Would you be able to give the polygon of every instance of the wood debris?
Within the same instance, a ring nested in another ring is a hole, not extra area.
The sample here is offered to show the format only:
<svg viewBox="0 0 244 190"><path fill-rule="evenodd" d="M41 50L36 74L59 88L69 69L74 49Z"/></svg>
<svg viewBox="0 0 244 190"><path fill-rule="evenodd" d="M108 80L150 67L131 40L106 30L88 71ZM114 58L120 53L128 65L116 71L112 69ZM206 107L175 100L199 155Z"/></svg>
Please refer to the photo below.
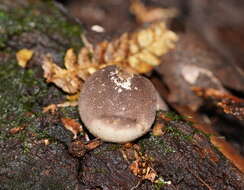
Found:
<svg viewBox="0 0 244 190"><path fill-rule="evenodd" d="M165 134L166 130L165 129L165 125L162 123L158 123L154 125L152 130L152 134L155 136L163 136Z"/></svg>
<svg viewBox="0 0 244 190"><path fill-rule="evenodd" d="M44 71L44 76L47 80L47 82L51 82L55 84L59 87L64 91L70 93L76 93L81 87L82 83L78 76L78 72L79 68L76 68L80 65L76 64L76 56L73 51L72 49L69 49L66 54L65 59L65 69L63 69L54 63L51 57L47 55L44 59L44 63L42 67Z"/></svg>
<svg viewBox="0 0 244 190"><path fill-rule="evenodd" d="M97 139L94 139L94 140L87 142L89 143L84 143L83 141L79 140L72 142L69 146L69 153L70 153L74 156L79 158L84 156L86 152L92 150L96 148L102 144L102 141Z"/></svg>
<svg viewBox="0 0 244 190"><path fill-rule="evenodd" d="M34 52L32 50L26 49L23 49L19 50L16 54L16 58L19 66L23 67L24 68L26 67L28 62L32 57Z"/></svg>
<svg viewBox="0 0 244 190"><path fill-rule="evenodd" d="M81 125L73 119L67 118L61 118L61 120L65 128L72 132L74 135L73 139L76 139L77 138L77 134L84 131L83 130L83 129Z"/></svg>
<svg viewBox="0 0 244 190"><path fill-rule="evenodd" d="M57 105L55 104L51 104L49 105L44 107L42 112L44 113L51 112L49 113L54 114L57 110Z"/></svg>
<svg viewBox="0 0 244 190"><path fill-rule="evenodd" d="M139 145L134 144L131 148L131 146L128 147L126 146L125 145L121 151L124 158L126 160L129 162L132 161L132 162L130 165L130 169L133 174L143 180L148 180L152 182L155 182L157 175L156 171L153 169L151 159L148 155L144 154L140 151L140 149Z"/></svg>
<svg viewBox="0 0 244 190"><path fill-rule="evenodd" d="M213 89L209 89L197 88L196 87L192 89L197 95L202 97L205 99L209 100L216 106L222 109L224 113L232 115L240 120L244 120L244 100L236 97L232 95L225 93L222 92L218 90Z"/></svg>
<svg viewBox="0 0 244 190"><path fill-rule="evenodd" d="M110 42L106 41L100 43L94 46L90 44L81 49L77 57L73 50L69 49L66 54L64 64L65 68L60 67L54 63L50 56L46 56L43 64L44 76L47 80L47 82L52 82L66 92L72 94L79 92L83 82L93 73L97 70L109 65L115 64L130 72L137 73L145 73L151 71L156 66L160 64L160 56L166 53L170 50L175 47L175 43L178 38L176 34L168 29L167 28L165 22L158 22L151 25L147 28L130 34L125 33L117 39Z"/></svg>
<svg viewBox="0 0 244 190"><path fill-rule="evenodd" d="M25 126L18 126L20 127L16 127L12 128L9 130L10 134L16 134L25 129Z"/></svg>
<svg viewBox="0 0 244 190"><path fill-rule="evenodd" d="M66 98L68 101L73 102L77 102L79 98L80 95L81 94L77 93L73 95L67 95Z"/></svg>
<svg viewBox="0 0 244 190"><path fill-rule="evenodd" d="M176 17L178 13L176 9L172 8L165 8L147 7L139 0L132 0L130 8L131 13L135 15L137 20L137 22L142 23L152 22L160 20L166 20L170 18Z"/></svg>
<svg viewBox="0 0 244 190"><path fill-rule="evenodd" d="M68 101L58 104L51 104L47 106L44 107L42 112L44 113L51 112L49 113L54 114L57 110L59 107L72 107L70 106L74 107L78 105L78 101Z"/></svg>
<svg viewBox="0 0 244 190"><path fill-rule="evenodd" d="M130 169L134 175L135 175L144 180L148 180L152 182L154 182L157 176L157 174L155 170L149 165L151 165L149 159L145 154L144 156L141 154L136 154L136 160L130 165Z"/></svg>

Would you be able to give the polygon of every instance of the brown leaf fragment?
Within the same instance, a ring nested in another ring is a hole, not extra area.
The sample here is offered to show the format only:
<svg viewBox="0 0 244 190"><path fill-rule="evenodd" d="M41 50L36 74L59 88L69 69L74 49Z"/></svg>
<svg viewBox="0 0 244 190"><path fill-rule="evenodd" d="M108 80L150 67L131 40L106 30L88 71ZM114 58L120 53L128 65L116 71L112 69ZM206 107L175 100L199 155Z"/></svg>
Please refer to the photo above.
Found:
<svg viewBox="0 0 244 190"><path fill-rule="evenodd" d="M224 113L232 115L240 120L244 120L244 100L229 94L225 93L224 93L221 91L209 88L210 89L206 89L194 87L193 90L197 95L202 97L205 99L209 100L216 106L222 109Z"/></svg>
<svg viewBox="0 0 244 190"><path fill-rule="evenodd" d="M57 103L57 107L74 107L78 105L78 101L65 101L65 102L58 104Z"/></svg>
<svg viewBox="0 0 244 190"><path fill-rule="evenodd" d="M73 95L67 95L66 98L68 101L73 102L78 101L80 94L81 93L77 93Z"/></svg>
<svg viewBox="0 0 244 190"><path fill-rule="evenodd" d="M75 70L77 66L76 67L77 58L73 50L74 49L68 49L65 56L64 60L65 68L68 70Z"/></svg>
<svg viewBox="0 0 244 190"><path fill-rule="evenodd" d="M61 118L61 120L65 128L72 132L74 135L73 139L74 138L75 139L77 138L77 134L84 131L83 130L83 129L81 125L73 119L67 118Z"/></svg>
<svg viewBox="0 0 244 190"><path fill-rule="evenodd" d="M49 113L54 114L57 110L57 105L55 104L51 104L49 105L45 107L44 107L42 112L44 113L51 112Z"/></svg>
<svg viewBox="0 0 244 190"><path fill-rule="evenodd" d="M24 68L26 67L28 62L32 57L34 52L32 50L26 49L22 49L20 50L16 53L16 57L18 62L18 66L19 65Z"/></svg>
<svg viewBox="0 0 244 190"><path fill-rule="evenodd" d="M150 162L148 160L147 156L140 156L142 155L138 156L136 160L130 165L130 169L134 175L139 177L144 180L148 180L152 182L154 182L157 176L157 174L155 170L150 166Z"/></svg>
<svg viewBox="0 0 244 190"><path fill-rule="evenodd" d="M129 163L135 160L135 151L133 147L129 146L127 144L123 145L123 146L121 150L122 155L125 160Z"/></svg>
<svg viewBox="0 0 244 190"><path fill-rule="evenodd" d="M74 107L78 105L78 102L76 101L65 101L65 102L57 104L51 104L47 106L44 107L42 112L44 113L51 112L49 113L54 114L57 110L59 107Z"/></svg>
<svg viewBox="0 0 244 190"><path fill-rule="evenodd" d="M93 140L87 143L85 146L87 150L92 150L96 148L102 144L102 141L98 139L94 139L96 140Z"/></svg>
<svg viewBox="0 0 244 190"><path fill-rule="evenodd" d="M64 64L70 69L63 69L61 68L53 62L50 56L46 56L44 59L44 63L43 63L42 67L44 71L44 76L47 80L47 82L51 82L58 86L59 87L64 91L68 93L75 93L79 91L82 84L82 82L77 75L77 70L74 68L72 68L73 64L73 57L68 57L71 55L67 55L65 60L68 62ZM68 54L70 54L69 49L67 53Z"/></svg>
<svg viewBox="0 0 244 190"><path fill-rule="evenodd" d="M127 143L126 143L122 146L127 149L134 147L133 146L135 145L133 143L129 142Z"/></svg>
<svg viewBox="0 0 244 190"><path fill-rule="evenodd" d="M94 140L87 143L82 142L84 141L78 140L77 140L73 142L69 145L69 151L73 156L78 157L79 157L79 158L84 156L87 151L93 150L102 144L102 141L101 141L97 139Z"/></svg>
<svg viewBox="0 0 244 190"><path fill-rule="evenodd" d="M132 162L130 165L130 169L133 174L143 180L148 180L152 182L153 182L156 180L157 174L155 170L154 170L152 166L151 159L148 155L144 154L142 154L140 150L140 146L136 144L132 145L128 146L129 145L123 146L121 151L123 156L128 162Z"/></svg>
<svg viewBox="0 0 244 190"><path fill-rule="evenodd" d="M165 130L165 125L162 123L158 123L154 125L152 131L153 135L156 136L163 136L164 135L166 131Z"/></svg>
<svg viewBox="0 0 244 190"><path fill-rule="evenodd" d="M25 129L25 126L18 126L20 127L16 127L12 128L9 130L10 134L16 134Z"/></svg>
<svg viewBox="0 0 244 190"><path fill-rule="evenodd" d="M139 0L132 0L130 8L131 13L135 15L138 22L140 23L153 22L159 20L167 20L167 19L175 17L178 14L176 9L170 8L165 8L147 7Z"/></svg>

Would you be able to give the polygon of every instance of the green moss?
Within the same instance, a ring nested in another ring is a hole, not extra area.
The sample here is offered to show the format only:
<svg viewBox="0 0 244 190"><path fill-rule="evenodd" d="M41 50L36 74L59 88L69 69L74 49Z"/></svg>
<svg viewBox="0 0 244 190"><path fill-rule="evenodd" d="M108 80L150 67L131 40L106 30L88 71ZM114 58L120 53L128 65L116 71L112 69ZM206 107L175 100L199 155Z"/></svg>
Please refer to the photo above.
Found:
<svg viewBox="0 0 244 190"><path fill-rule="evenodd" d="M54 5L51 1L48 3L34 3L30 6L26 8L21 8L12 9L7 12L0 9L0 49L6 48L6 43L10 37L15 35L19 35L24 32L28 32L30 31L37 30L50 36L57 39L60 38L57 36L62 36L62 39L67 39L68 44L73 48L78 49L82 44L80 37L82 30L80 26L76 24L72 24L66 20L60 12Z"/></svg>
<svg viewBox="0 0 244 190"><path fill-rule="evenodd" d="M51 138L47 131L43 130L42 131L38 131L36 138L39 139L48 139L53 141L55 140Z"/></svg>
<svg viewBox="0 0 244 190"><path fill-rule="evenodd" d="M186 119L189 117L185 116L179 115L173 112L168 112L164 113L165 116L173 121L181 121Z"/></svg>
<svg viewBox="0 0 244 190"><path fill-rule="evenodd" d="M170 126L166 126L166 132L175 137L182 139L182 140L191 141L193 138L194 133L188 134L186 134L180 130L176 127L169 125Z"/></svg>
<svg viewBox="0 0 244 190"><path fill-rule="evenodd" d="M44 82L39 80L35 80L34 76L34 72L31 70L23 70L17 65L15 61L11 61L0 66L0 97L1 95L0 102L0 125L7 124L12 127L20 124L23 122L31 120L35 116L33 110L38 101L38 99L42 97L47 91ZM28 114L29 111L33 113L25 117L18 117L19 115L24 116L24 114Z"/></svg>
<svg viewBox="0 0 244 190"><path fill-rule="evenodd" d="M26 131L37 132L40 120L38 119L43 115L42 110L42 101L47 97L48 93L48 85L41 79L37 79L33 70L28 70L22 69L17 65L16 61L9 61L0 65L0 127L1 131L0 135L0 139L12 137L16 137L23 141L25 140L26 136L25 137ZM10 135L8 132L12 127L26 126L26 129L15 135Z"/></svg>
<svg viewBox="0 0 244 190"><path fill-rule="evenodd" d="M25 141L22 145L23 154L24 153L29 153L31 148L30 145L31 144L27 144L29 143Z"/></svg>
<svg viewBox="0 0 244 190"><path fill-rule="evenodd" d="M144 138L139 142L141 149L141 150L143 154L146 150L153 150L155 149L159 152L165 155L168 153L172 153L175 152L174 148L169 145L164 141L162 137L159 137L151 135L150 136L149 138Z"/></svg>
<svg viewBox="0 0 244 190"><path fill-rule="evenodd" d="M18 8L14 8L7 11L0 8L0 51L9 52L11 56L10 60L0 63L0 134L0 141L9 138L16 137L23 141L26 139L26 132L37 133L37 138L47 138L48 136L45 132L37 131L37 129L40 124L40 120L43 116L42 109L44 100L48 97L50 97L50 85L46 84L43 79L38 79L35 75L35 71L30 69L26 70L19 67L16 63L14 50L8 48L8 40L25 32L39 31L47 35L51 38L60 43L61 53L67 48L72 47L78 50L82 45L80 37L82 30L80 25L72 23L66 19L52 1L46 1L44 4L43 2L31 3L28 7ZM25 130L15 135L11 135L8 133L8 129L20 126L26 126ZM63 113L64 117L68 117L73 114L73 117L77 117L77 111L72 108L65 108ZM51 92L51 98L56 98L56 96L60 96L61 92L57 90Z"/></svg>

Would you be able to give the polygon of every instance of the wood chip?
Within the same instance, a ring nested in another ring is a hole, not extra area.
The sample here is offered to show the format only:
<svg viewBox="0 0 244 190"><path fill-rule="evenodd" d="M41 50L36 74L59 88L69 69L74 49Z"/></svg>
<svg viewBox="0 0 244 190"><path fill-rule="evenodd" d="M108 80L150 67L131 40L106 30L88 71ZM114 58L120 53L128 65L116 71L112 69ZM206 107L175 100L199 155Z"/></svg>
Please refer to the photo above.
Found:
<svg viewBox="0 0 244 190"><path fill-rule="evenodd" d="M65 128L72 132L74 135L73 139L76 139L77 138L77 134L81 132L83 132L83 128L82 128L81 124L80 124L73 119L69 118L61 118L61 120Z"/></svg>
<svg viewBox="0 0 244 190"><path fill-rule="evenodd" d="M165 125L161 123L160 124L158 123L154 125L152 132L154 136L163 136L164 135L166 131L165 130Z"/></svg>
<svg viewBox="0 0 244 190"><path fill-rule="evenodd" d="M16 134L25 129L25 126L18 126L20 127L15 127L10 129L9 132L12 134Z"/></svg>
<svg viewBox="0 0 244 190"><path fill-rule="evenodd" d="M24 68L26 67L28 62L32 57L34 52L32 50L26 49L22 49L20 50L16 53L16 57L18 62L18 65Z"/></svg>

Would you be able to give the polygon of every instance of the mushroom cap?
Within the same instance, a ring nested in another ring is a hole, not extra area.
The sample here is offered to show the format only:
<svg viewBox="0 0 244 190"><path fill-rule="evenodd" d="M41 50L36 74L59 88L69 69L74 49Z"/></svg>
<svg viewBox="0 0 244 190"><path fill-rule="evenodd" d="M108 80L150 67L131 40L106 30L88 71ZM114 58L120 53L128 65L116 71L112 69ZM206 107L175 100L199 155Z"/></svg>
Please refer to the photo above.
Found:
<svg viewBox="0 0 244 190"><path fill-rule="evenodd" d="M157 103L157 93L153 85L149 80L142 76L128 73L115 66L108 66L96 72L88 78L83 87L80 95L79 106L79 112L82 120L90 132L95 136L100 138L105 141L120 143L129 142L134 140L148 132L154 121L156 115Z"/></svg>

